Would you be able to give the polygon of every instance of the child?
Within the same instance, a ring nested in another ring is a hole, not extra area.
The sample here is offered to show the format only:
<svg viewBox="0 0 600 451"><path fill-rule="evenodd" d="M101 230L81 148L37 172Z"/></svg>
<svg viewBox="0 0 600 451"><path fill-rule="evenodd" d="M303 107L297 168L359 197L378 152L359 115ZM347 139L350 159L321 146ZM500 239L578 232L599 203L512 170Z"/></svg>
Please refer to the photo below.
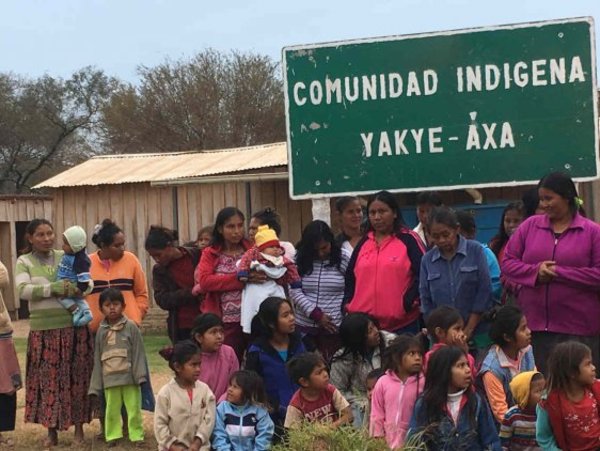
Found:
<svg viewBox="0 0 600 451"><path fill-rule="evenodd" d="M86 243L87 239L85 231L79 226L72 226L64 231L63 236L63 247L64 254L58 266L57 280L61 280L76 283L81 293L78 297L71 297L59 298L60 304L72 314L73 326L78 327L86 325L92 321L92 315L89 306L83 297L91 292L94 286L90 274L90 270L91 262L86 252Z"/></svg>
<svg viewBox="0 0 600 451"><path fill-rule="evenodd" d="M510 384L512 395L517 405L510 408L505 415L500 431L500 439L504 451L531 451L540 450L536 440L536 408L542 396L545 386L545 380L543 375L536 371L529 371L521 373L514 377Z"/></svg>
<svg viewBox="0 0 600 451"><path fill-rule="evenodd" d="M483 248L485 254L492 287L492 294L496 303L500 303L502 288L500 281L500 268L498 259L491 249L485 244L476 241L477 227L474 214L469 211L464 210L456 212L458 222L460 226L460 232L463 237L469 240L473 240L479 243Z"/></svg>
<svg viewBox="0 0 600 451"><path fill-rule="evenodd" d="M283 425L288 405L294 393L298 388L295 382L291 380L286 370L286 363L296 355L306 352L300 337L295 331L295 319L290 301L283 298L269 297L261 305L257 316L253 322L253 333L261 336L249 347L246 359L245 369L254 371L260 375L264 381L271 411L271 417L278 433Z"/></svg>
<svg viewBox="0 0 600 451"><path fill-rule="evenodd" d="M223 343L224 337L224 326L222 320L216 315L212 313L206 313L196 317L192 331L193 340L197 343L202 352L202 367L200 373L199 380L207 384L212 391L218 402L226 393L230 378L233 373L239 370L239 363L235 351L229 346Z"/></svg>
<svg viewBox="0 0 600 451"><path fill-rule="evenodd" d="M403 446L414 406L417 398L423 389L424 382L422 372L422 350L420 341L415 337L407 335L401 335L392 341L385 351L384 364L385 374L377 381L372 395L370 425L370 436L375 437L385 437L387 444L392 450Z"/></svg>
<svg viewBox="0 0 600 451"><path fill-rule="evenodd" d="M308 352L297 356L286 364L290 378L300 386L291 399L287 409L284 427L289 428L298 428L303 421L329 423L333 429L342 425L352 423L352 413L350 405L337 388L329 383L328 370L320 354Z"/></svg>
<svg viewBox="0 0 600 451"><path fill-rule="evenodd" d="M261 303L268 297L285 297L284 287L291 286L301 286L299 276L295 264L286 258L275 231L271 229L266 225L260 225L255 236L255 245L246 252L240 261L238 267L238 279L243 282L247 282L251 270L260 271L266 274L267 278L263 283L247 283L242 291L241 312L241 324L244 333L250 334L252 320L258 311Z"/></svg>
<svg viewBox="0 0 600 451"><path fill-rule="evenodd" d="M201 228L198 232L197 237L197 241L196 239L195 244L201 251L209 245L212 238L212 233L214 226L206 226Z"/></svg>
<svg viewBox="0 0 600 451"><path fill-rule="evenodd" d="M471 451L491 450L500 451L501 447L494 421L487 405L475 391L471 389L472 379L466 353L463 349L453 346L445 346L436 351L430 358L425 379L425 386L422 396L417 400L410 423L409 439L422 441L429 450L444 451L452 451L456 450Z"/></svg>
<svg viewBox="0 0 600 451"><path fill-rule="evenodd" d="M201 355L200 350L190 339L175 344L168 356L169 366L175 373L175 377L161 388L157 396L156 408L154 416L154 432L160 451L196 451L200 450L211 451L210 439L215 423L215 398L207 385L198 380L201 366Z"/></svg>
<svg viewBox="0 0 600 451"><path fill-rule="evenodd" d="M96 335L94 351L94 366L88 393L95 396L100 396L103 390L106 404L104 415L104 429L105 438L109 446L114 446L116 441L123 437L121 421L121 410L124 404L127 414L129 439L133 442L142 442L144 438L141 409L142 399L140 384L146 382L146 371L147 363L141 334L136 324L129 320L124 315L125 302L121 290L114 288L107 288L101 293L99 298L100 308L104 316Z"/></svg>
<svg viewBox="0 0 600 451"><path fill-rule="evenodd" d="M464 322L458 310L453 307L447 306L440 306L431 312L427 320L427 331L433 343L432 347L425 355L423 363L424 371L426 373L427 363L433 353L442 347L450 345L459 347L468 352L468 348L464 331ZM472 355L468 354L467 356L473 379L476 375L475 360Z"/></svg>
<svg viewBox="0 0 600 451"><path fill-rule="evenodd" d="M508 409L515 404L509 385L513 377L524 371L532 371L536 369L533 352L531 345L531 332L527 325L527 321L521 310L514 306L507 305L492 313L491 318L493 322L490 331L490 338L496 344L491 347L480 368L480 375L490 407L497 423L501 424Z"/></svg>
<svg viewBox="0 0 600 451"><path fill-rule="evenodd" d="M386 344L392 341L396 336L387 332L378 330L375 319L365 313L350 313L342 320L339 331L342 348L335 353L331 363L331 383L338 388L344 397L351 404L354 420L354 426L358 428L365 423L365 412L369 403L367 399L367 389L365 382L369 373L375 369L380 368L382 364L382 357Z"/></svg>
<svg viewBox="0 0 600 451"><path fill-rule="evenodd" d="M215 428L213 433L212 448L216 451L266 450L270 447L274 431L274 425L267 410L267 400L262 379L255 372L242 370L236 372L231 376L226 399L218 404Z"/></svg>
<svg viewBox="0 0 600 451"><path fill-rule="evenodd" d="M368 432L370 421L372 394L376 384L380 377L384 374L384 370L381 368L377 368L368 373L365 381L365 385L367 390L367 403L366 408L364 412L364 421L362 425L362 429L366 432Z"/></svg>
<svg viewBox="0 0 600 451"><path fill-rule="evenodd" d="M502 262L506 245L510 237L518 227L525 220L525 205L520 201L507 204L503 211L498 232L488 243L489 248L494 252L499 262Z"/></svg>
<svg viewBox="0 0 600 451"><path fill-rule="evenodd" d="M600 446L600 417L599 413L600 397L600 381L596 380L596 369L592 362L591 349L584 344L573 341L568 341L556 345L551 354L548 361L548 378L547 397L541 401L537 408L536 436L539 446L545 450L597 450Z"/></svg>
<svg viewBox="0 0 600 451"><path fill-rule="evenodd" d="M442 205L442 200L437 192L427 191L418 194L416 198L416 211L418 222L417 226L412 230L417 233L427 248L429 247L428 237L425 228L426 230L427 221L430 213L433 208L438 207Z"/></svg>
<svg viewBox="0 0 600 451"><path fill-rule="evenodd" d="M480 324L481 316L492 307L491 281L484 251L480 243L466 239L460 235L460 229L455 212L447 207L434 208L429 216L428 231L433 247L423 256L419 278L419 289L422 312L427 319L432 310L442 305L454 306L461 314L465 323L464 331L468 342L473 339L475 348L482 349L489 344L486 325Z"/></svg>

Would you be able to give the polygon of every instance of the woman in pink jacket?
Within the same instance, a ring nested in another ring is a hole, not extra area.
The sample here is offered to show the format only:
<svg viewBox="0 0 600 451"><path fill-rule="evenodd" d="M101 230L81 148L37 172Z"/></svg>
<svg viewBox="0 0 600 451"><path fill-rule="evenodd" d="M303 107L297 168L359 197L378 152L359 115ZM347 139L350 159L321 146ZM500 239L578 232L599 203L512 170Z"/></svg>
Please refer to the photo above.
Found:
<svg viewBox="0 0 600 451"><path fill-rule="evenodd" d="M595 365L600 365L600 226L584 217L579 209L581 202L577 195L575 185L567 175L557 172L545 176L538 184L540 205L545 214L533 216L524 221L508 241L502 266L502 272L509 280L522 286L516 300L526 316L532 335L532 344L538 370L545 374L547 359L554 345L560 342L573 339L590 346Z"/></svg>
<svg viewBox="0 0 600 451"><path fill-rule="evenodd" d="M368 208L369 228L367 233L356 245L346 272L345 302L347 311L367 313L376 319L383 330L395 333L418 333L420 329L419 322L419 275L421 259L424 252L424 247L419 237L404 225L400 210L395 197L387 191L380 191L369 201Z"/></svg>

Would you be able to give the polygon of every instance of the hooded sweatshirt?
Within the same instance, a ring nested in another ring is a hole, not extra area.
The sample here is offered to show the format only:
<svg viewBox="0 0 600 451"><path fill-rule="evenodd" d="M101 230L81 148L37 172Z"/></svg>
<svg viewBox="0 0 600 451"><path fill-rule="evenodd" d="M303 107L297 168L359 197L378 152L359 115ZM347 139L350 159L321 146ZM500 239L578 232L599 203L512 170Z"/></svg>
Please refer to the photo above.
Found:
<svg viewBox="0 0 600 451"><path fill-rule="evenodd" d="M411 376L403 383L393 371L388 370L377 382L372 394L370 421L370 436L375 437L385 437L388 446L393 449L401 447L404 443L416 400L423 390L425 380L422 374Z"/></svg>

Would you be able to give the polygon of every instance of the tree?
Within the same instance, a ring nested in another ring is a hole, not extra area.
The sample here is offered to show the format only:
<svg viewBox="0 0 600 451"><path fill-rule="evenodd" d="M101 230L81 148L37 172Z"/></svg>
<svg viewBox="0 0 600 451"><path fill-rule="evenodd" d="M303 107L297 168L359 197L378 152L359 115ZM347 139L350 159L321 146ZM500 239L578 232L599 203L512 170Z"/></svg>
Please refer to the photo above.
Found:
<svg viewBox="0 0 600 451"><path fill-rule="evenodd" d="M235 147L285 140L285 125L282 82L279 76L278 65L265 56L233 52L227 55L213 50L205 50L190 60L175 62L167 61L153 68L143 66L139 68L140 86L124 85L117 90L104 110L103 123L103 135L109 148L118 153L139 152L161 152Z"/></svg>
<svg viewBox="0 0 600 451"><path fill-rule="evenodd" d="M97 148L95 129L100 118L100 112L112 92L117 86L116 80L107 77L102 71L87 67L74 73L70 79L66 80L45 75L37 79L27 79L9 74L0 74L0 192L23 192L44 178L87 158L95 152Z"/></svg>

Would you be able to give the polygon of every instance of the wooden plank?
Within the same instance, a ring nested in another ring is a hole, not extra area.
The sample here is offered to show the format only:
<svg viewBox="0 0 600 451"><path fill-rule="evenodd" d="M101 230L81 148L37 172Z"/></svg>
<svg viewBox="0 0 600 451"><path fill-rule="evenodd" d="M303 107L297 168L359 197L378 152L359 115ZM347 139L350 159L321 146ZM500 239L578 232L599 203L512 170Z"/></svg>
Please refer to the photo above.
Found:
<svg viewBox="0 0 600 451"><path fill-rule="evenodd" d="M248 214L249 217L256 211L260 209L259 205L262 205L262 188L260 182L250 182L251 206L251 210Z"/></svg>
<svg viewBox="0 0 600 451"><path fill-rule="evenodd" d="M50 220L50 222L54 222L53 208L53 204L52 200L44 200L42 201L43 207L43 217Z"/></svg>
<svg viewBox="0 0 600 451"><path fill-rule="evenodd" d="M186 185L182 186L179 186L175 188L178 194L177 196L178 202L178 231L181 236L188 236L190 227L189 201L190 191Z"/></svg>
<svg viewBox="0 0 600 451"><path fill-rule="evenodd" d="M173 220L173 213L174 209L173 200L173 187L165 187L160 189L160 218L158 223L164 226L172 229L174 227Z"/></svg>
<svg viewBox="0 0 600 451"><path fill-rule="evenodd" d="M94 186L86 187L84 192L86 200L85 204L85 218L83 226L87 232L88 246L88 252L95 247L92 243L91 239L95 225L98 223L98 210L99 206L98 199L98 187Z"/></svg>
<svg viewBox="0 0 600 451"><path fill-rule="evenodd" d="M215 217L213 203L213 189L211 185L207 184L203 184L199 186L198 193L200 200L200 223L203 226L214 224Z"/></svg>
<svg viewBox="0 0 600 451"><path fill-rule="evenodd" d="M288 196L286 183L281 181L274 182L275 193L275 202L274 207L278 214L280 218L281 228L282 228L281 239L288 241L290 241L291 237L289 227L289 196Z"/></svg>
<svg viewBox="0 0 600 451"><path fill-rule="evenodd" d="M138 202L137 196L138 192L134 184L125 184L122 189L123 207L123 217L117 224L123 229L125 236L127 249L138 256L141 250L139 247L139 236L137 228L134 223L136 214L136 205Z"/></svg>
<svg viewBox="0 0 600 451"><path fill-rule="evenodd" d="M256 206L255 211L261 210L266 207L274 207L275 203L275 182L261 182L261 192L262 202Z"/></svg>
<svg viewBox="0 0 600 451"><path fill-rule="evenodd" d="M147 192L147 210L146 215L148 223L147 225L148 229L151 225L161 225L161 219L160 190L162 188L153 187L148 187Z"/></svg>
<svg viewBox="0 0 600 451"><path fill-rule="evenodd" d="M220 210L228 205L225 204L225 200L224 185L221 183L215 183L213 186L213 206L212 217L215 218Z"/></svg>
<svg viewBox="0 0 600 451"><path fill-rule="evenodd" d="M225 202L225 206L233 206L239 208L240 206L237 197L236 183L223 183L224 188Z"/></svg>
<svg viewBox="0 0 600 451"><path fill-rule="evenodd" d="M107 189L110 200L109 213L106 217L111 219L113 221L118 225L122 227L123 223L123 211L124 207L123 190L121 185L112 185L107 187Z"/></svg>

